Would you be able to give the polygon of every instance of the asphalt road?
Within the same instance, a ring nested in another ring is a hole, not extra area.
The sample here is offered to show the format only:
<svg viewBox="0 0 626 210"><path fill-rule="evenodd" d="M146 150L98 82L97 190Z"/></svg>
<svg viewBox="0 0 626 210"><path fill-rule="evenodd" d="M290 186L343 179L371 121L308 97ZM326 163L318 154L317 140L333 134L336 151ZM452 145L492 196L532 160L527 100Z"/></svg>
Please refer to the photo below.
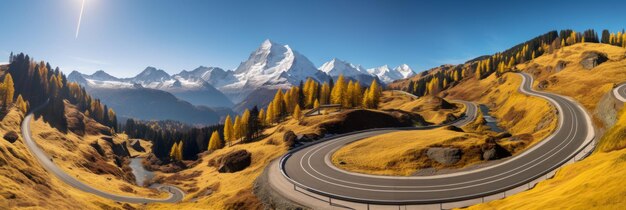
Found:
<svg viewBox="0 0 626 210"><path fill-rule="evenodd" d="M134 203L155 203L159 202L164 203L174 203L183 199L184 195L183 191L173 186L156 186L156 188L162 191L166 191L170 193L169 198L159 199L146 198L140 197L124 196L106 192L96 189L79 181L66 173L56 165L51 160L44 151L40 149L31 137L30 126L30 122L33 117L33 113L44 107L48 104L46 103L34 109L23 119L21 130L24 141L31 153L46 170L51 173L64 182L79 190L112 200L119 202Z"/></svg>
<svg viewBox="0 0 626 210"><path fill-rule="evenodd" d="M623 102L626 102L626 83L619 86L614 89L614 94L616 97L618 99Z"/></svg>
<svg viewBox="0 0 626 210"><path fill-rule="evenodd" d="M520 74L523 78L523 83L519 90L524 93L545 98L555 105L559 112L559 127L552 135L526 151L507 160L484 168L444 175L403 177L368 175L349 172L334 167L330 162L330 157L334 151L349 143L365 138L406 129L404 128L357 133L353 135L343 136L306 147L287 154L280 165L283 175L306 190L329 197L356 202L363 202L379 204L425 204L462 201L495 194L523 185L551 171L571 159L587 142L592 140L595 135L589 117L579 105L569 99L550 93L536 92L531 89L532 79L529 75ZM471 121L467 120L456 122L457 126Z"/></svg>

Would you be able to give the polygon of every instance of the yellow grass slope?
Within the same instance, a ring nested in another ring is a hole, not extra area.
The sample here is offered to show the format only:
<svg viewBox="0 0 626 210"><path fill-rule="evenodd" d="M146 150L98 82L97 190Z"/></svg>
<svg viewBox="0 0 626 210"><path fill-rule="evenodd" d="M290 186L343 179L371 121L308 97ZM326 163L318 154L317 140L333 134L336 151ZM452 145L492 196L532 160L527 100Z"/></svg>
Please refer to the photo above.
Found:
<svg viewBox="0 0 626 210"><path fill-rule="evenodd" d="M30 153L24 144L22 138L20 131L20 123L23 117L23 114L13 109L4 117L0 123L0 136L4 136L8 131L14 131L18 133L19 139L13 143L0 139L0 207L3 209L20 209L24 208L29 209L112 209L116 208L121 209L124 204L117 203L91 195L75 189L55 178L44 170ZM44 126L37 126L40 128L46 127Z"/></svg>
<svg viewBox="0 0 626 210"><path fill-rule="evenodd" d="M333 163L339 168L350 171L369 174L409 176L421 168L437 167L440 168L444 166L431 161L423 155L425 150L431 146L444 144L453 147L462 148L474 145L480 144L483 140L480 135L466 133L453 131L441 128L434 130L401 131L377 136L354 142L343 147L334 153L332 157ZM481 160L470 159L465 155L457 165L464 165L470 162L477 162Z"/></svg>
<svg viewBox="0 0 626 210"><path fill-rule="evenodd" d="M430 96L430 95L414 99L407 95L395 92L385 91L383 93L379 107L382 110L388 110L395 109L410 112L414 112L420 114L427 121L435 124L439 124L445 121L448 114L452 114L457 117L462 115L465 111L465 106L460 103L454 103L438 97ZM449 103L455 106L453 107L442 107L442 103Z"/></svg>
<svg viewBox="0 0 626 210"><path fill-rule="evenodd" d="M626 184L623 183L626 176L626 151L623 146L626 142L624 135L626 131L626 113L623 109L618 123L607 134L601 141L610 143L599 145L599 151L579 162L566 166L558 172L554 178L540 183L531 190L517 194L507 198L473 206L469 209L622 209L626 204ZM607 153L602 151L611 151ZM621 149L612 151L613 149Z"/></svg>
<svg viewBox="0 0 626 210"><path fill-rule="evenodd" d="M494 116L498 121L498 125L514 135L532 135L532 140L523 145L509 145L512 152L518 152L534 144L548 136L556 129L558 122L555 108L546 100L538 97L527 95L518 91L523 79L518 75L507 73L498 79L494 74L482 80L477 80L474 78L465 81L445 92L449 98L453 98L467 100L487 105L491 110L490 115ZM505 147L510 142L503 142Z"/></svg>
<svg viewBox="0 0 626 210"><path fill-rule="evenodd" d="M350 171L371 174L408 176L424 168L461 168L480 163L480 147L485 141L488 135L496 135L491 131L485 131L485 126L469 126L463 127L467 132L457 132L443 129L397 132L369 138L352 143L341 148L333 154L332 161L339 168ZM470 79L445 93L448 97L476 102L490 105L495 110L491 114L499 119L499 125L504 128L514 136L524 140L516 141L502 140L497 143L501 145L514 155L522 151L550 135L557 125L555 109L544 99L519 93L518 89L522 81L519 75L507 74L502 78L497 78L493 75L482 80ZM430 160L422 154L430 147L443 147L461 148L464 154L459 162L452 165L443 165ZM388 106L406 108L408 112L434 98L431 96L427 96L420 99L406 103L406 105L394 104ZM482 117L478 116L477 121L481 121Z"/></svg>
<svg viewBox="0 0 626 210"><path fill-rule="evenodd" d="M599 144L593 154L582 161L566 166L558 172L554 178L540 183L533 189L502 199L470 207L470 209L612 209L622 209L626 204L626 188L623 181L626 176L626 148L626 112L623 107L614 126L607 131L600 139ZM614 84L624 82L626 78L626 49L603 44L583 43L564 48L553 54L544 55L526 64L517 65L519 68L534 75L537 79L536 85L544 80L548 82L546 90L571 97L582 104L590 113L597 113L601 99L610 92ZM590 70L585 69L579 64L581 55L589 51L597 51L606 54L610 60ZM566 67L557 73L554 68L559 61L566 62ZM603 117L594 114L594 125L601 128L605 125L596 119Z"/></svg>
<svg viewBox="0 0 626 210"><path fill-rule="evenodd" d="M272 160L284 154L288 149L283 139L283 135L288 131L293 131L297 134L320 133L319 125L330 120L334 120L334 114L306 117L299 122L291 119L264 131L265 137L257 142L228 146L207 155L203 155L201 160L195 167L173 174L159 174L159 179L166 183L173 184L188 192L182 203L174 204L149 204L148 209L170 209L174 208L181 209L262 209L262 203L253 195L252 190L255 180ZM250 166L241 171L233 173L219 173L216 166L213 162L228 153L244 149L252 154L252 161Z"/></svg>

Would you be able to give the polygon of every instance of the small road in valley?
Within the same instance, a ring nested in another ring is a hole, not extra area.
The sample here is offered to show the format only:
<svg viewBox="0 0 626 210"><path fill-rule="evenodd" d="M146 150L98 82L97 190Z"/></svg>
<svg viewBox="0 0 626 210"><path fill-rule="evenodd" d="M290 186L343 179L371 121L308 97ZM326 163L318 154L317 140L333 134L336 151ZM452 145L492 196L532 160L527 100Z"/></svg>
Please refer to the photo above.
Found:
<svg viewBox="0 0 626 210"><path fill-rule="evenodd" d="M158 190L169 192L168 198L160 199L117 195L112 193L101 191L81 182L63 171L62 169L58 167L36 143L31 137L30 127L30 123L33 117L33 113L41 109L47 105L48 101L47 102L32 110L23 120L21 128L22 135L25 143L30 152L47 171L53 174L62 181L71 186L82 191L96 195L105 198L119 202L134 203L175 203L183 199L184 195L183 191L177 187L164 185L156 187Z"/></svg>
<svg viewBox="0 0 626 210"><path fill-rule="evenodd" d="M333 203L334 200L381 205L417 205L450 203L482 198L504 192L522 186L529 185L533 181L548 174L573 159L591 144L595 135L590 118L583 108L571 99L554 94L532 90L533 79L530 75L519 73L523 80L519 91L525 94L540 97L549 101L558 110L559 124L553 134L520 154L489 166L455 173L427 176L384 176L355 173L336 168L329 159L336 150L350 143L378 135L405 130L433 129L437 126L424 127L375 129L346 135L341 135L299 148L294 149L281 158L277 164L272 164L271 167L277 167L283 177L270 182L274 188L298 188L322 197L328 203ZM476 106L464 101L468 106L466 117L452 124L459 126L472 122L476 114ZM313 196L302 193L287 196L292 200L299 201L298 196Z"/></svg>

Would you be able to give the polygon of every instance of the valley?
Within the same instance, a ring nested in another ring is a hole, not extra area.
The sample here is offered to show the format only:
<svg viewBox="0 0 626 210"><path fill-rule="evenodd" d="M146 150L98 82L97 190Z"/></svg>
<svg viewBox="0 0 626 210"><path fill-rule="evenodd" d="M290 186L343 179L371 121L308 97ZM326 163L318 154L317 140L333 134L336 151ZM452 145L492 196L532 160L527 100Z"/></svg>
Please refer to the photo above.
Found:
<svg viewBox="0 0 626 210"><path fill-rule="evenodd" d="M292 2L146 1L81 1L71 2L6 2L7 10L0 14L6 21L6 33L0 33L0 64L0 209L99 209L114 210L225 209L621 209L625 204L626 124L626 33L614 19L620 20L620 2L610 2L611 8L596 9L597 5L555 2L502 2L495 4L456 1L432 2ZM608 28L579 30L589 24ZM564 9L559 14L545 7ZM578 14L563 19L565 12ZM573 27L554 31L554 26Z"/></svg>

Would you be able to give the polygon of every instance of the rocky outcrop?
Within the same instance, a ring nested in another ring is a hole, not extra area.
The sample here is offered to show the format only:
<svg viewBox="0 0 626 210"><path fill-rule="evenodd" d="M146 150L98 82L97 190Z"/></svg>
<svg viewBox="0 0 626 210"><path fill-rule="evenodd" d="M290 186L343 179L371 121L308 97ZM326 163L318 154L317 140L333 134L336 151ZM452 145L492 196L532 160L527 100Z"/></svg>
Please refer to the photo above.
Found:
<svg viewBox="0 0 626 210"><path fill-rule="evenodd" d="M324 135L320 135L313 133L307 133L309 134L304 134L297 140L300 142L310 142L318 140L324 137L322 136Z"/></svg>
<svg viewBox="0 0 626 210"><path fill-rule="evenodd" d="M67 124L68 130L80 136L82 136L86 134L91 135L112 135L110 128L103 125L88 117L84 117L86 116L78 110L76 106L65 102L65 113Z"/></svg>
<svg viewBox="0 0 626 210"><path fill-rule="evenodd" d="M547 80L541 80L537 86L539 89L546 89L548 87L549 83Z"/></svg>
<svg viewBox="0 0 626 210"><path fill-rule="evenodd" d="M221 161L220 167L219 165L218 171L221 173L232 173L240 171L244 169L250 165L251 163L251 153L246 150L239 150L232 152L221 158L220 163Z"/></svg>
<svg viewBox="0 0 626 210"><path fill-rule="evenodd" d="M283 136L283 143L284 141L286 145L291 148L296 144L297 138L296 134L292 131L287 131Z"/></svg>
<svg viewBox="0 0 626 210"><path fill-rule="evenodd" d="M482 160L495 160L511 156L511 153L497 143L495 138L489 138L485 140L485 143L481 146L482 154Z"/></svg>
<svg viewBox="0 0 626 210"><path fill-rule="evenodd" d="M141 146L141 142L138 140L132 140L130 145L135 151L140 152L144 152L147 150Z"/></svg>
<svg viewBox="0 0 626 210"><path fill-rule="evenodd" d="M458 148L446 147L432 147L427 150L426 153L429 159L445 165L451 165L456 163L462 158L462 154L463 154L462 150Z"/></svg>
<svg viewBox="0 0 626 210"><path fill-rule="evenodd" d="M580 64L586 69L589 70L609 60L606 54L601 52L595 51L582 52Z"/></svg>
<svg viewBox="0 0 626 210"><path fill-rule="evenodd" d="M11 143L13 143L19 139L19 137L17 133L18 132L12 131L7 132L3 137L6 140Z"/></svg>
<svg viewBox="0 0 626 210"><path fill-rule="evenodd" d="M555 68L555 72L559 72L564 69L567 65L567 62L563 61L564 60L559 60L556 65Z"/></svg>
<svg viewBox="0 0 626 210"><path fill-rule="evenodd" d="M442 129L449 130L459 132L464 132L464 130L463 129L456 126L450 125L448 126L446 126Z"/></svg>
<svg viewBox="0 0 626 210"><path fill-rule="evenodd" d="M319 126L326 133L339 134L362 130L375 128L396 127L406 127L414 125L413 118L416 116L407 113L395 110L390 112L386 112L367 110L352 110L340 114L334 119L323 123Z"/></svg>

